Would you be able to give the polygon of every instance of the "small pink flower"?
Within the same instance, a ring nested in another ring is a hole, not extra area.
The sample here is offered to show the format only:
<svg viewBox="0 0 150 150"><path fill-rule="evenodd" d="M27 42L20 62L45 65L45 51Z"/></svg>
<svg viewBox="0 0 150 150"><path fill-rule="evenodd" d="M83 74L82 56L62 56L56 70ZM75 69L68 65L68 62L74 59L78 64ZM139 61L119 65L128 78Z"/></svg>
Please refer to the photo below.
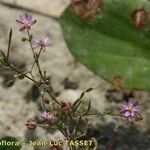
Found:
<svg viewBox="0 0 150 150"><path fill-rule="evenodd" d="M50 121L52 121L56 118L55 117L54 115L49 113L49 112L44 111L44 113L43 111L40 115L44 120L52 122Z"/></svg>
<svg viewBox="0 0 150 150"><path fill-rule="evenodd" d="M32 28L30 27L36 23L36 20L33 21L32 19L32 15L28 14L24 14L26 15L20 15L19 20L16 20L19 24L21 26L20 31L23 31L27 29L28 30Z"/></svg>
<svg viewBox="0 0 150 150"><path fill-rule="evenodd" d="M28 120L26 124L25 125L28 129L32 130L36 128L37 124L38 123L34 120Z"/></svg>
<svg viewBox="0 0 150 150"><path fill-rule="evenodd" d="M40 51L41 49L44 53L46 51L46 47L53 45L52 44L52 42L50 38L48 37L42 39L36 38L34 42L34 43L37 47L35 48L40 48Z"/></svg>
<svg viewBox="0 0 150 150"><path fill-rule="evenodd" d="M129 101L123 104L121 104L121 109L122 109L121 113L123 117L124 117L128 120L132 122L136 121L136 119L140 117L141 119L140 113L139 115L140 107L138 103L139 102L133 102L135 101L131 98L130 97Z"/></svg>

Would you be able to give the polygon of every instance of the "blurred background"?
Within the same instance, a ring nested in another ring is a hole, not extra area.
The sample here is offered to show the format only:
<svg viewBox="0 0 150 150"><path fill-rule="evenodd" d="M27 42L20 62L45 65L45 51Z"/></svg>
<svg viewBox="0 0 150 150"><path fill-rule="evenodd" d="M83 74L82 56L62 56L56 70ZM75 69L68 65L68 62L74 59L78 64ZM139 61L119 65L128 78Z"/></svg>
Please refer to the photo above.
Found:
<svg viewBox="0 0 150 150"><path fill-rule="evenodd" d="M15 20L19 17L19 15L30 12L37 21L37 22L32 31L33 37L41 37L50 36L53 41L53 45L47 48L47 51L41 55L41 65L42 69L47 71L47 73L50 78L53 91L56 96L65 101L73 101L79 97L82 91L83 91L90 87L100 85L100 88L87 94L84 98L85 102L92 99L92 109L100 112L107 111L112 111L116 112L120 111L119 106L124 94L115 90L114 86L110 84L93 73L87 68L73 57L66 45L59 21L56 18L60 16L65 9L70 4L70 0L28 0L24 1L20 0L0 0L0 49L6 52L8 41L8 37L10 29L12 26L13 32L11 51L12 64L23 70L27 70L30 69L32 62L32 53L27 43L20 41L24 33L19 32L19 27ZM0 137L9 136L13 136L24 143L22 146L22 150L46 150L46 148L40 147L32 147L25 143L27 139L37 140L54 139L62 139L61 133L57 132L49 132L39 128L33 131L27 130L24 124L28 119L36 117L37 109L37 105L39 101L39 91L33 84L33 83L26 79L22 80L16 80L13 87L6 87L6 84L15 73L7 68L0 65L0 80L1 84L0 89ZM92 117L91 120L95 125L91 134L96 137L99 143L99 150L150 150L150 129L149 125L150 121L149 116L150 114L149 103L143 103L150 97L150 93L145 91L137 91L134 96L143 104L142 115L145 120L137 122L135 125L130 124L122 119L108 116L104 118L100 118ZM36 67L33 74L38 75ZM124 93L131 95L128 90Z"/></svg>

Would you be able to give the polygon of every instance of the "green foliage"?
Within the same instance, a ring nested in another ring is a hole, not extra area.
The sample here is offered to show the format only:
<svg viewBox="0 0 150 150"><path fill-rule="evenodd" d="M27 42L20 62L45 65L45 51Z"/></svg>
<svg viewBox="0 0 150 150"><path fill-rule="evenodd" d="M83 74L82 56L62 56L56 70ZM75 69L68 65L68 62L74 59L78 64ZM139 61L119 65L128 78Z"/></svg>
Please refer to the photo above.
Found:
<svg viewBox="0 0 150 150"><path fill-rule="evenodd" d="M6 137L0 139L0 150L20 150L21 149L21 145L20 144L15 137L6 136Z"/></svg>
<svg viewBox="0 0 150 150"><path fill-rule="evenodd" d="M71 8L68 8L60 18L60 21L68 47L75 57L83 63L90 69L95 73L99 75L112 83L113 76L120 75L125 79L125 87L130 88L134 86L137 87L148 90L150 90L150 27L149 20L146 25L139 29L136 29L132 23L131 16L133 10L144 7L150 18L150 2L143 0L104 0L104 10L89 22L85 22L80 19Z"/></svg>

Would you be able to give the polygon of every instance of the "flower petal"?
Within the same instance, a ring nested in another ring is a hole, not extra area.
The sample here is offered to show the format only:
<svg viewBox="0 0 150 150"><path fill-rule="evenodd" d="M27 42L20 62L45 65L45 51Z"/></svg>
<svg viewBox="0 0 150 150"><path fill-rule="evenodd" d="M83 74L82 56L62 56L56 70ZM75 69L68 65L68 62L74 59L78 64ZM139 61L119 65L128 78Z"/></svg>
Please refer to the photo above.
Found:
<svg viewBox="0 0 150 150"><path fill-rule="evenodd" d="M126 111L124 114L125 117L128 117L132 114L128 111Z"/></svg>
<svg viewBox="0 0 150 150"><path fill-rule="evenodd" d="M131 97L128 101L128 105L131 106L135 105L134 104L134 99L132 98Z"/></svg>
<svg viewBox="0 0 150 150"><path fill-rule="evenodd" d="M19 17L21 21L25 19L25 16L20 15Z"/></svg>
<svg viewBox="0 0 150 150"><path fill-rule="evenodd" d="M139 112L140 110L140 106L135 106L137 107L133 107L132 110L135 112Z"/></svg>
<svg viewBox="0 0 150 150"><path fill-rule="evenodd" d="M39 44L40 39L38 38L36 38L34 42L36 43L34 44Z"/></svg>
<svg viewBox="0 0 150 150"><path fill-rule="evenodd" d="M128 110L129 109L127 104L123 103L125 104L121 104L121 109L124 110Z"/></svg>
<svg viewBox="0 0 150 150"><path fill-rule="evenodd" d="M49 37L46 37L44 40L45 45L47 45L49 43L50 39Z"/></svg>
<svg viewBox="0 0 150 150"><path fill-rule="evenodd" d="M28 16L28 20L31 21L32 21L32 15L29 14Z"/></svg>
<svg viewBox="0 0 150 150"><path fill-rule="evenodd" d="M133 117L135 117L135 112L132 112L129 114Z"/></svg>

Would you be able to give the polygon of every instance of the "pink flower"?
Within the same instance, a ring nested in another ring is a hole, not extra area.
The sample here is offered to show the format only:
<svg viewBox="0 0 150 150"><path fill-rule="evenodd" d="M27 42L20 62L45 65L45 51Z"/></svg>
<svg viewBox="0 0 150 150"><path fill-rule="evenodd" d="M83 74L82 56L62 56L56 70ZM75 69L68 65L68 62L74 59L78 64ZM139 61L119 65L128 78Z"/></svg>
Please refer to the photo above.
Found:
<svg viewBox="0 0 150 150"><path fill-rule="evenodd" d="M131 98L130 97L129 101L123 104L121 104L121 109L122 109L121 113L123 117L124 117L128 120L132 122L135 121L140 117L141 119L140 113L139 115L140 107L138 103L139 102L133 102L135 101Z"/></svg>
<svg viewBox="0 0 150 150"><path fill-rule="evenodd" d="M54 115L49 113L49 112L44 111L44 113L43 111L40 115L44 120L52 122L50 121L52 121L56 118L55 117Z"/></svg>
<svg viewBox="0 0 150 150"><path fill-rule="evenodd" d="M36 23L36 20L33 21L32 19L32 15L28 14L24 14L26 15L20 15L19 20L16 20L19 24L21 26L20 31L23 31L27 29L27 30L32 28L30 27Z"/></svg>
<svg viewBox="0 0 150 150"><path fill-rule="evenodd" d="M37 122L33 120L28 120L26 124L25 125L28 129L32 130L36 128L37 124Z"/></svg>
<svg viewBox="0 0 150 150"><path fill-rule="evenodd" d="M37 47L35 48L40 48L40 51L41 49L44 53L46 51L46 47L53 45L52 44L52 42L49 37L47 37L42 39L36 38L34 42L34 43Z"/></svg>

